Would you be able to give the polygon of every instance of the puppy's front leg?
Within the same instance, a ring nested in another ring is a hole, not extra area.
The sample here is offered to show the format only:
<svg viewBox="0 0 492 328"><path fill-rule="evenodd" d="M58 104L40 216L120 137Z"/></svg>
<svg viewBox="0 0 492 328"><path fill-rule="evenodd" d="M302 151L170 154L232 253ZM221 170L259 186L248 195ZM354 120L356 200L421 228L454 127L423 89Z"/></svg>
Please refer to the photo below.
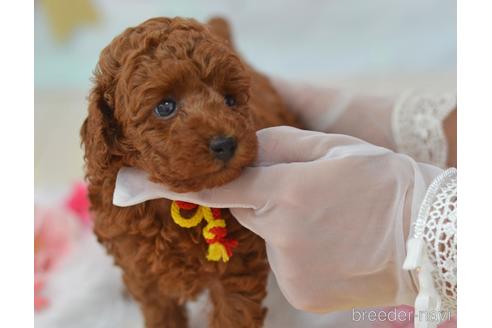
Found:
<svg viewBox="0 0 492 328"><path fill-rule="evenodd" d="M146 328L186 328L188 325L185 305L178 304L177 300L162 294L157 287L157 284L150 284L144 287L135 279L129 279L128 275L124 274L123 279L130 293L139 304L143 314Z"/></svg>
<svg viewBox="0 0 492 328"><path fill-rule="evenodd" d="M186 310L184 306L178 304L175 300L165 298L160 300L159 302L149 302L147 303L141 302L140 305L144 316L146 328L186 328L187 326Z"/></svg>
<svg viewBox="0 0 492 328"><path fill-rule="evenodd" d="M267 270L258 275L252 274L239 276L239 275L230 274L222 277L211 285L210 290L210 297L214 307L209 320L210 324L209 327L216 328L226 328L230 327L239 328L251 328L262 327L267 310L262 306L262 302L266 295L266 280Z"/></svg>

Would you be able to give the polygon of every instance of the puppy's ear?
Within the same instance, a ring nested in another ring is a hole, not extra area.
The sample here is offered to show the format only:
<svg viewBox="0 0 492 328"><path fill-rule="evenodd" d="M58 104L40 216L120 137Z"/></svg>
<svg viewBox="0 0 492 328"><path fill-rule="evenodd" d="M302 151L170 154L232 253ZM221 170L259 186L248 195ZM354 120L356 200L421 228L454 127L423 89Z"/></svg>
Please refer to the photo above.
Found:
<svg viewBox="0 0 492 328"><path fill-rule="evenodd" d="M111 155L111 151L116 143L119 133L119 129L114 119L112 107L111 109L96 86L89 97L89 106L88 115L83 124L81 130L81 135L82 143L85 149L85 156L86 160L97 161L101 165L105 166L110 163Z"/></svg>
<svg viewBox="0 0 492 328"><path fill-rule="evenodd" d="M234 47L232 36L232 32L229 24L225 18L219 17L212 17L212 18L208 20L207 24L212 32L216 35L225 40L230 44L233 49Z"/></svg>
<svg viewBox="0 0 492 328"><path fill-rule="evenodd" d="M111 165L112 161L121 156L122 152L121 146L122 136L122 131L120 126L116 120L114 114L114 103L115 75L119 68L119 64L113 59L108 50L110 49L106 49L102 52L98 66L94 74L95 85L90 94L88 100L89 100L88 115L81 128L81 141L85 151L84 157L87 165L88 175L91 175L92 168L106 169Z"/></svg>

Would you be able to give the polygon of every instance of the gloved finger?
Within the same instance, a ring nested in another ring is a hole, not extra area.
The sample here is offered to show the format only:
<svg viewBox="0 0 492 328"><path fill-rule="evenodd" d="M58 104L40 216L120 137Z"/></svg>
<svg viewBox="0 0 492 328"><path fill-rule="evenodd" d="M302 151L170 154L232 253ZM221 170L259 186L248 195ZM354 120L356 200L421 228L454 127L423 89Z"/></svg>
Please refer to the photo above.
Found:
<svg viewBox="0 0 492 328"><path fill-rule="evenodd" d="M323 87L302 83L294 83L278 78L273 78L272 82L290 111L298 115L307 127L312 130L323 131L327 131L339 118L346 110L353 99L353 95L351 92L338 90L333 88Z"/></svg>
<svg viewBox="0 0 492 328"><path fill-rule="evenodd" d="M249 208L230 208L231 213L237 220L240 224L264 239L266 239L265 233L266 229L264 229L265 220L259 220L257 219L260 214L256 210Z"/></svg>
<svg viewBox="0 0 492 328"><path fill-rule="evenodd" d="M217 188L207 189L198 192L182 193L174 192L167 186L150 181L146 172L133 168L122 168L118 174L113 199L113 204L120 206L131 206L147 200L162 198L185 201L207 206L211 207L228 208L244 208L257 209L263 207L275 191L282 187L286 177L286 168L259 167L257 168L248 168L244 170L240 177L233 181Z"/></svg>
<svg viewBox="0 0 492 328"><path fill-rule="evenodd" d="M359 139L344 135L321 133L284 126L276 127L263 129L257 132L259 147L257 160L255 166L267 166L280 163L305 162L313 161L322 158L332 149L336 147L361 144L365 146L370 145Z"/></svg>
<svg viewBox="0 0 492 328"><path fill-rule="evenodd" d="M148 173L140 169L129 167L123 167L118 172L115 185L115 189L113 193L113 204L120 207L132 206L145 201L155 199L162 198L161 185L156 183L151 182L148 178Z"/></svg>

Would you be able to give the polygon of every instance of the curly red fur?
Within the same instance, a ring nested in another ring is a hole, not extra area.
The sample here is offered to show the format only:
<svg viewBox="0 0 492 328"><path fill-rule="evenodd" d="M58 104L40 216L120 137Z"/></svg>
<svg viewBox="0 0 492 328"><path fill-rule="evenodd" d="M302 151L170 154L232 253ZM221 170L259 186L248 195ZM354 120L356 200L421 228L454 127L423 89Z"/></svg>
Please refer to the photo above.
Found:
<svg viewBox="0 0 492 328"><path fill-rule="evenodd" d="M88 116L80 130L85 151L86 173L96 236L124 271L123 278L129 291L141 307L147 327L186 327L185 303L207 288L214 307L209 320L211 327L261 327L266 311L261 302L266 297L266 281L268 273L264 243L260 238L238 224L228 211L223 210L230 237L238 240L239 244L229 262L208 262L205 256L208 247L201 237L201 228L182 229L172 222L169 212L170 201L165 199L149 201L125 209L111 205L117 171L124 166L136 167L147 171L153 181L165 184L179 192L194 191L221 185L237 177L243 168L255 160L257 145L255 130L281 124L298 126L297 121L285 108L280 98L266 77L256 72L242 61L233 48L227 23L221 19L213 19L206 26L192 19L174 18L153 18L118 35L102 52L94 76L94 87L89 97ZM211 138L220 135L233 136L238 141L234 157L227 164L212 157L207 145ZM165 96L178 100L178 112L172 119L162 120L154 115L153 109ZM232 95L237 102L233 109L224 104L224 95Z"/></svg>

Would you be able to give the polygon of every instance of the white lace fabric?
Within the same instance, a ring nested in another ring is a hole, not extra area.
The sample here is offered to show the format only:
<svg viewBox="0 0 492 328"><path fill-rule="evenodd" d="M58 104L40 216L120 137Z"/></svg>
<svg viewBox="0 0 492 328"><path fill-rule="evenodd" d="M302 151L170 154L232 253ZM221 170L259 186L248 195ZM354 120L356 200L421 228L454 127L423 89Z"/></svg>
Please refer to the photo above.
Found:
<svg viewBox="0 0 492 328"><path fill-rule="evenodd" d="M415 302L415 312L436 313L438 312L456 314L457 294L457 177L456 169L452 168L447 170L437 177L429 187L418 216L412 226L411 234L407 244L407 256L403 267L408 270L416 270L419 287L419 293ZM430 321L424 316L415 320L415 327L436 327L439 320Z"/></svg>
<svg viewBox="0 0 492 328"><path fill-rule="evenodd" d="M401 96L395 105L392 117L392 127L395 144L398 152L408 154L417 161L432 164L442 168L446 167L448 152L448 146L442 122L456 106L456 94L450 94L433 95L423 93L407 92Z"/></svg>

